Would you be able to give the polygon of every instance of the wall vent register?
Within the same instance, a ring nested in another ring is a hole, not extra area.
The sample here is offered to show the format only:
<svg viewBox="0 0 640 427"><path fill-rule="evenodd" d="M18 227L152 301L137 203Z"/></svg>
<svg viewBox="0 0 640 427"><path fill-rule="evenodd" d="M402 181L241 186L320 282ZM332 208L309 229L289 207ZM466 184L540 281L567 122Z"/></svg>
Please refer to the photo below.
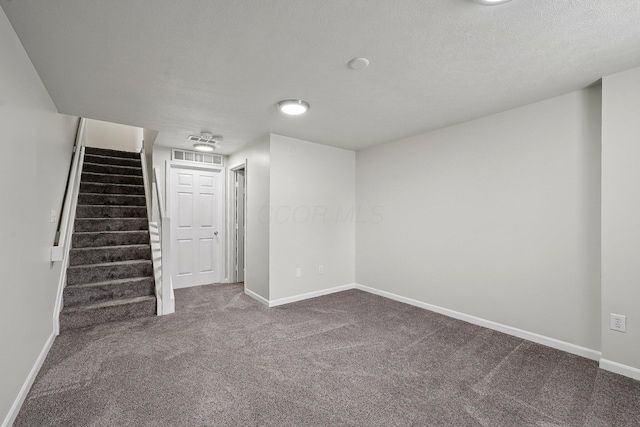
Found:
<svg viewBox="0 0 640 427"><path fill-rule="evenodd" d="M209 154L183 150L173 149L172 152L172 160L177 160L181 161L197 163L221 166L223 165L223 159L221 155Z"/></svg>

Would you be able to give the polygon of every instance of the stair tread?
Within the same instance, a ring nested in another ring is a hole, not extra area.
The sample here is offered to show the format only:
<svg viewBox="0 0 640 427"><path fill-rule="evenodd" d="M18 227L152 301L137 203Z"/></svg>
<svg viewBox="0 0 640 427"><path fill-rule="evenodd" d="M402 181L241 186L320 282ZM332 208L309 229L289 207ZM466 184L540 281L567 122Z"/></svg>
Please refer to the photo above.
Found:
<svg viewBox="0 0 640 427"><path fill-rule="evenodd" d="M116 165L100 163L90 162L83 162L83 165L92 165L105 166L117 168L135 169L137 171L142 169L142 167L140 166L134 166L120 165Z"/></svg>
<svg viewBox="0 0 640 427"><path fill-rule="evenodd" d="M108 149L96 147L85 147L85 153L92 155L105 155L113 157L122 158L135 158L140 159L140 152L124 151L120 150Z"/></svg>
<svg viewBox="0 0 640 427"><path fill-rule="evenodd" d="M72 248L71 251L80 251L101 250L124 249L141 248L146 248L150 247L150 244L128 244L126 245L122 245L102 246L90 247Z"/></svg>
<svg viewBox="0 0 640 427"><path fill-rule="evenodd" d="M145 186L142 184L133 184L113 183L92 182L90 182L90 184L100 186L118 186L125 187L140 188ZM88 172L84 172L87 173L91 173L98 174L100 173ZM114 175L112 174L102 174L105 175ZM97 193L100 194L104 194L102 193ZM124 175L127 176L129 175Z"/></svg>
<svg viewBox="0 0 640 427"><path fill-rule="evenodd" d="M148 233L148 230L117 230L115 231L98 231L78 232L74 232L74 234L78 235L99 234L107 234L128 233ZM112 218L90 218L93 219L114 219Z"/></svg>
<svg viewBox="0 0 640 427"><path fill-rule="evenodd" d="M139 194L130 194L110 193L104 193L84 192L80 192L77 194L81 195L96 196L107 196L128 197L137 197L135 198L146 197L142 194L138 195Z"/></svg>
<svg viewBox="0 0 640 427"><path fill-rule="evenodd" d="M98 157L110 159L120 159L131 160L136 161L134 160L140 161L140 160L136 158L132 158L115 156L111 156L103 154L91 153L86 153L86 155L94 157Z"/></svg>
<svg viewBox="0 0 640 427"><path fill-rule="evenodd" d="M141 282L151 280L154 278L151 276L145 276L143 277L136 277L120 279L116 279L98 282L82 284L74 285L67 285L66 288L90 288L94 287L116 285L131 282Z"/></svg>
<svg viewBox="0 0 640 427"><path fill-rule="evenodd" d="M157 297L150 295L148 296L144 296L131 298L127 298L104 301L99 303L78 305L79 306L64 307L63 310L67 314L92 310L101 308L112 307L123 305L143 302L155 300Z"/></svg>
<svg viewBox="0 0 640 427"><path fill-rule="evenodd" d="M97 207L102 207L121 208L134 208L138 209L142 208L146 208L146 205L137 206L135 205L115 205L95 204L79 204L76 206L81 207L85 207L83 206L90 207L94 206Z"/></svg>
<svg viewBox="0 0 640 427"><path fill-rule="evenodd" d="M78 218L75 220L90 221L96 221L108 219L109 220L128 220L132 221L135 220L137 221L142 219L142 218L122 217L111 217L107 218Z"/></svg>
<svg viewBox="0 0 640 427"><path fill-rule="evenodd" d="M142 176L126 174L117 174L105 173L88 171L84 171L81 173L86 174L96 175L105 176L109 176L111 177L116 176L131 177L142 178ZM140 170L142 169L140 168L136 168Z"/></svg>
<svg viewBox="0 0 640 427"><path fill-rule="evenodd" d="M135 260L118 261L102 263L93 264L89 264L69 266L68 269L94 268L102 267L107 266L120 266L124 265L147 264L151 264L152 262L151 260L143 259Z"/></svg>

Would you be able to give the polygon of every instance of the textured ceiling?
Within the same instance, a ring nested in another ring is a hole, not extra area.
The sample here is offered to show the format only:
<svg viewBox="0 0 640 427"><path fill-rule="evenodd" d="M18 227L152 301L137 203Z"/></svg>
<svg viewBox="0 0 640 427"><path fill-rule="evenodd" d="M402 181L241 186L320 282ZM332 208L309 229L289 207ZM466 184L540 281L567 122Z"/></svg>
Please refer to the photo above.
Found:
<svg viewBox="0 0 640 427"><path fill-rule="evenodd" d="M181 0L54 0L2 0L1 4L60 112L160 130L158 144L188 148L187 135L206 130L226 137L219 152L228 153L269 132L349 149L358 149L475 118L583 88L606 75L640 65L640 0L514 0L502 6L481 6L468 0ZM273 106L279 100L292 97L306 99L312 106L307 116L283 117ZM348 60L363 56L372 62L366 70L354 71L347 67Z"/></svg>

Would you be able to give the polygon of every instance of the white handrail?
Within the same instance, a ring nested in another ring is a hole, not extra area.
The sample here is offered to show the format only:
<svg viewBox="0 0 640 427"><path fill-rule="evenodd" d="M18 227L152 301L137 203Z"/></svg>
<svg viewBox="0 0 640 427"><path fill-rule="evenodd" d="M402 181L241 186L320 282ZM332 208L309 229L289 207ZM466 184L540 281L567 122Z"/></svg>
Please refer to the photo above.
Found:
<svg viewBox="0 0 640 427"><path fill-rule="evenodd" d="M75 205L77 201L82 165L84 154L83 138L85 123L85 119L81 118L79 123L74 150L74 156L72 162L72 168L68 183L66 196L64 202L61 218L62 219L58 243L51 247L50 256L52 262L61 261L64 259L66 251L69 247L68 242L71 237L73 220L75 219Z"/></svg>
<svg viewBox="0 0 640 427"><path fill-rule="evenodd" d="M142 147L140 154L142 171L143 175L144 189L145 198L146 202L147 214L148 222L152 222L151 199L151 192L149 188L153 183L149 182L148 167L146 159L146 155L144 147Z"/></svg>
<svg viewBox="0 0 640 427"><path fill-rule="evenodd" d="M53 324L56 335L59 335L59 315L62 309L63 290L66 284L66 276L73 229L73 224L75 220L76 209L83 165L85 148L84 145L84 137L85 119L80 117L74 150L71 173L67 185L67 191L61 216L61 227L57 244L51 247L50 256L52 262L62 261L60 276L57 291L53 314Z"/></svg>
<svg viewBox="0 0 640 427"><path fill-rule="evenodd" d="M175 312L175 300L173 287L171 277L171 267L170 233L171 227L170 222L170 218L167 214L162 196L158 184L161 182L159 178L157 169L153 168L153 181L152 186L157 202L156 206L158 211L157 235L158 241L157 243L160 254L159 258L154 256L154 270L160 274L156 274L156 293L158 300L158 315L165 315Z"/></svg>

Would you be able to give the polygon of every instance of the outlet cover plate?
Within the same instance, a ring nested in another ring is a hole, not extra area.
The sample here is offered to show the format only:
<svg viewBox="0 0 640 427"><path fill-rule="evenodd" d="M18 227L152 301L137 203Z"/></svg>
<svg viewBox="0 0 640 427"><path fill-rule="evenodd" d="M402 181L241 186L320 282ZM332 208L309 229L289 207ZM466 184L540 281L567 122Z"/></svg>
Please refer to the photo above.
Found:
<svg viewBox="0 0 640 427"><path fill-rule="evenodd" d="M610 313L610 329L613 330L621 332L626 332L626 316L612 313Z"/></svg>

